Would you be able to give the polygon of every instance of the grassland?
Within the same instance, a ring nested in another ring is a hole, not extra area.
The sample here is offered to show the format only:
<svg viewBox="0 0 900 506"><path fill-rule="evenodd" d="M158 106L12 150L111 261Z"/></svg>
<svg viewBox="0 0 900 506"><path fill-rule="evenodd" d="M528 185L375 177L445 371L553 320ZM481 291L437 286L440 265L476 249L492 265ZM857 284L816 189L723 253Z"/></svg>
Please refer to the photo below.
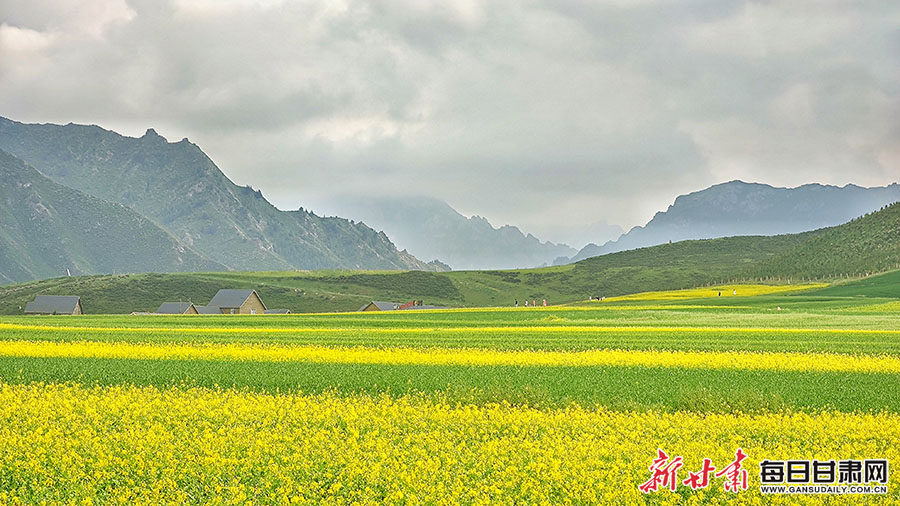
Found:
<svg viewBox="0 0 900 506"><path fill-rule="evenodd" d="M27 283L0 286L0 314L22 314L24 306L38 294L80 295L87 314L116 314L153 311L166 301L191 301L205 305L220 288L255 288L270 308L288 308L294 312L321 312L352 311L373 300L407 301L418 300L429 304L453 307L510 307L517 301L548 299L551 304L574 303L593 297L612 297L641 293L735 284L780 285L810 282L850 282L850 288L832 288L825 296L841 296L841 290L862 294L851 283L860 280L873 296L900 297L896 269L900 269L900 203L840 226L799 234L766 237L736 237L681 242L594 257L569 265L535 269L438 273L424 272L295 271L275 272L227 272L109 275L57 278ZM892 274L879 280L874 275L894 270Z"/></svg>
<svg viewBox="0 0 900 506"><path fill-rule="evenodd" d="M619 299L543 308L480 308L433 311L236 316L0 317L0 503L79 502L86 498L108 503L519 504L555 503L594 504L757 503L758 462L765 458L900 458L900 297L890 297L893 274L840 285L726 286L671 292L651 292ZM726 464L739 446L749 455L750 489L737 494L724 492L721 480L699 492L686 487L645 496L637 490L658 447L684 457L685 470L696 470L704 456ZM886 502L900 500L894 477ZM801 497L808 503L830 503L828 496ZM768 502L788 504L798 497L774 497Z"/></svg>

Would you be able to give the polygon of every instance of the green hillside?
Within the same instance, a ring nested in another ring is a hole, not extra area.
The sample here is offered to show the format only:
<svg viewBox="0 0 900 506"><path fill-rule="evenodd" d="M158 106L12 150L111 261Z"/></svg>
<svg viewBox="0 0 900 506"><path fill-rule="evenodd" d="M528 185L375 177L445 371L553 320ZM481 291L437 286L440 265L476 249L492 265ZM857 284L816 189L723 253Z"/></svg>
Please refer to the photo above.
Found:
<svg viewBox="0 0 900 506"><path fill-rule="evenodd" d="M845 277L857 277L900 268L900 201L840 226L818 230L806 240L779 255L748 269L748 275L759 277L771 276L831 279Z"/></svg>
<svg viewBox="0 0 900 506"><path fill-rule="evenodd" d="M190 301L205 305L220 288L238 288L257 289L268 308L288 308L295 312L324 312L356 310L371 300L422 300L430 304L437 303L456 306L467 304L451 280L438 274L419 271L398 272L320 271L306 273L296 272L230 272L112 275L65 277L0 287L0 314L21 314L25 304L37 294L80 294L86 313L129 313L135 311L155 311L163 301Z"/></svg>
<svg viewBox="0 0 900 506"><path fill-rule="evenodd" d="M863 274L891 267L900 247L895 228L900 212L900 205L895 205L838 227L800 234L769 237L741 237L687 241L595 257L570 265L527 270L431 272L343 271L222 272L71 277L0 287L0 314L17 314L36 293L82 295L86 313L120 313L155 310L162 302L184 300L206 303L219 288L256 288L269 307L284 307L296 312L351 311L372 300L408 301L421 300L428 304L463 307L512 305L515 300L547 299L550 304L568 303L594 297L686 288L730 282L770 281L776 283L815 278L841 281L847 273ZM894 285L900 274L894 273L871 277L856 282L839 284L822 291L822 295L847 297L860 294L872 297L900 297Z"/></svg>
<svg viewBox="0 0 900 506"><path fill-rule="evenodd" d="M892 271L887 273L868 277L861 279L848 282L838 283L823 289L816 291L817 295L844 297L876 297L900 299L900 271Z"/></svg>
<svg viewBox="0 0 900 506"><path fill-rule="evenodd" d="M356 310L370 300L408 301L421 300L428 304L452 306L508 306L518 301L547 299L552 304L584 300L591 296L609 296L646 291L676 289L716 282L734 273L733 266L758 261L795 244L799 239L793 235L773 238L731 238L679 243L597 257L570 265L537 269L500 271L408 272L325 271L223 272L94 276L52 279L0 288L0 314L15 314L36 294L81 294L87 312L120 313L155 310L162 302L184 300L206 303L219 288L257 288L268 307L285 307L297 312L340 311Z"/></svg>
<svg viewBox="0 0 900 506"><path fill-rule="evenodd" d="M0 217L0 282L12 282L61 275L68 269L75 274L90 274L103 272L186 271L221 269L225 267L200 255L142 216L121 205L104 201L52 182L33 168L0 149Z"/></svg>

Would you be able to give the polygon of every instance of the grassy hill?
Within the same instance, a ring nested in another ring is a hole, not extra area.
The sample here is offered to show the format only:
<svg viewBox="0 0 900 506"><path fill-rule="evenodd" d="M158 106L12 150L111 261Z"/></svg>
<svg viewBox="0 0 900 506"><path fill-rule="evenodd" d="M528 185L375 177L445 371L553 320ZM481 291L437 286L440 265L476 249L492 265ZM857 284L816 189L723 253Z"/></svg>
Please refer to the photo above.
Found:
<svg viewBox="0 0 900 506"><path fill-rule="evenodd" d="M809 238L784 252L747 270L747 275L755 277L801 277L807 279L829 279L864 276L874 273L900 268L900 202L898 202L839 226L822 229L810 234Z"/></svg>
<svg viewBox="0 0 900 506"><path fill-rule="evenodd" d="M511 306L515 300L547 299L550 304L566 303L601 296L607 297L642 292L688 288L728 282L796 282L811 279L842 280L849 274L867 274L890 268L900 256L900 205L894 205L841 226L806 233L768 237L739 237L679 242L596 257L568 265L529 270L433 272L347 271L220 272L71 277L0 287L0 314L17 314L35 294L81 294L86 313L119 313L154 310L161 302L184 300L206 303L219 288L256 288L269 307L284 307L296 312L342 311L354 310L371 300L411 301L421 300L428 304L455 306ZM875 297L900 297L893 285L900 277L897 272L879 276L872 276L853 283L838 284L822 291L822 296L849 296L859 294Z"/></svg>
<svg viewBox="0 0 900 506"><path fill-rule="evenodd" d="M108 202L55 183L12 155L0 150L0 226L0 282L21 281L64 274L68 268L74 274L89 274L101 272L188 271L222 269L226 267L204 257L163 230L151 221L120 204Z"/></svg>
<svg viewBox="0 0 900 506"><path fill-rule="evenodd" d="M837 283L816 292L817 295L836 297L876 297L900 299L900 271L892 271L887 273L868 277L848 282Z"/></svg>

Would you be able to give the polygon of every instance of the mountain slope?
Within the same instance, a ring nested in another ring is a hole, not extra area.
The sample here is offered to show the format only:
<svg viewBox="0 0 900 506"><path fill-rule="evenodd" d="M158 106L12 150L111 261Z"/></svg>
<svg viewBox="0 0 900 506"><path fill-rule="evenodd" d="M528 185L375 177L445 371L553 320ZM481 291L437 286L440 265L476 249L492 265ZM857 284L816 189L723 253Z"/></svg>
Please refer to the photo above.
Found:
<svg viewBox="0 0 900 506"><path fill-rule="evenodd" d="M121 272L223 270L224 266L201 256L147 219L122 205L104 201L55 183L22 161L0 150L0 217L0 282L13 282L63 275L68 268L73 274L90 274L108 272Z"/></svg>
<svg viewBox="0 0 900 506"><path fill-rule="evenodd" d="M801 232L838 225L900 199L900 186L896 183L886 187L865 188L853 185L841 187L813 184L792 188L777 188L762 184L732 181L679 197L666 211L657 213L644 227L636 227L615 241L608 242L602 246L591 244L581 250L571 261L613 252L684 240L746 235L772 235Z"/></svg>
<svg viewBox="0 0 900 506"><path fill-rule="evenodd" d="M495 229L485 218L475 216L467 218L442 201L427 197L370 197L354 196L334 199L328 204L330 208L339 211L342 215L357 219L376 229L383 230L400 247L406 248L418 258L429 259L437 258L456 269L500 269L534 267L552 262L555 258L574 254L575 250L566 245L543 242L530 234L524 234L517 227L506 225Z"/></svg>
<svg viewBox="0 0 900 506"><path fill-rule="evenodd" d="M63 278L0 287L0 314L21 314L21 307L36 294L76 294L84 296L88 313L119 312L152 309L167 299L206 301L220 287L257 288L263 299L272 306L288 308L295 312L312 311L353 311L369 300L407 301L420 299L430 304L453 306L511 306L515 300L547 299L550 304L584 301L589 297L607 296L735 282L759 282L759 277L795 281L812 278L841 280L847 273L867 274L895 268L900 262L900 203L838 227L809 232L766 237L756 236L693 240L609 254L562 266L522 270L492 271L457 271L445 273L297 272L237 272L149 274ZM892 281L899 279L897 273L867 277L861 282L834 286L840 297L859 294L890 298L898 293Z"/></svg>
<svg viewBox="0 0 900 506"><path fill-rule="evenodd" d="M270 269L370 268L375 269L429 269L408 253L398 251L384 234L340 218L323 218L307 211L280 211L265 200L260 192L233 184L200 149L186 139L171 144L150 128L142 138L125 137L97 126L24 124L0 118L0 147L27 162L55 181L103 199L121 203L148 217L198 252L233 269L251 270Z"/></svg>
<svg viewBox="0 0 900 506"><path fill-rule="evenodd" d="M807 278L826 278L867 276L872 273L900 268L900 202L886 206L878 211L853 220L847 224L815 231L810 239L754 267L748 272L755 276L801 276Z"/></svg>

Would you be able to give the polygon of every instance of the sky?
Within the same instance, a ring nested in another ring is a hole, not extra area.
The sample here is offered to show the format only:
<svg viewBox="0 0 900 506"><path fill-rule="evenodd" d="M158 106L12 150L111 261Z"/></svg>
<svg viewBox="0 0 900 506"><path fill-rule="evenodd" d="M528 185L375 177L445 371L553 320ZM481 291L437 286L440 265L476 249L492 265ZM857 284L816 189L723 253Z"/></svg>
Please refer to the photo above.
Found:
<svg viewBox="0 0 900 506"><path fill-rule="evenodd" d="M451 1L109 0L0 0L0 115L23 122L88 123L138 137L150 126L173 142L185 137L198 144L235 183L256 187L280 209L318 209L335 194L424 195L441 198L466 215L486 216L494 225L513 224L542 238L581 246L610 224L627 228L644 223L682 194L734 179L791 187L811 182L880 186L900 181L900 1L805 0L745 2L722 0L455 0Z"/></svg>

